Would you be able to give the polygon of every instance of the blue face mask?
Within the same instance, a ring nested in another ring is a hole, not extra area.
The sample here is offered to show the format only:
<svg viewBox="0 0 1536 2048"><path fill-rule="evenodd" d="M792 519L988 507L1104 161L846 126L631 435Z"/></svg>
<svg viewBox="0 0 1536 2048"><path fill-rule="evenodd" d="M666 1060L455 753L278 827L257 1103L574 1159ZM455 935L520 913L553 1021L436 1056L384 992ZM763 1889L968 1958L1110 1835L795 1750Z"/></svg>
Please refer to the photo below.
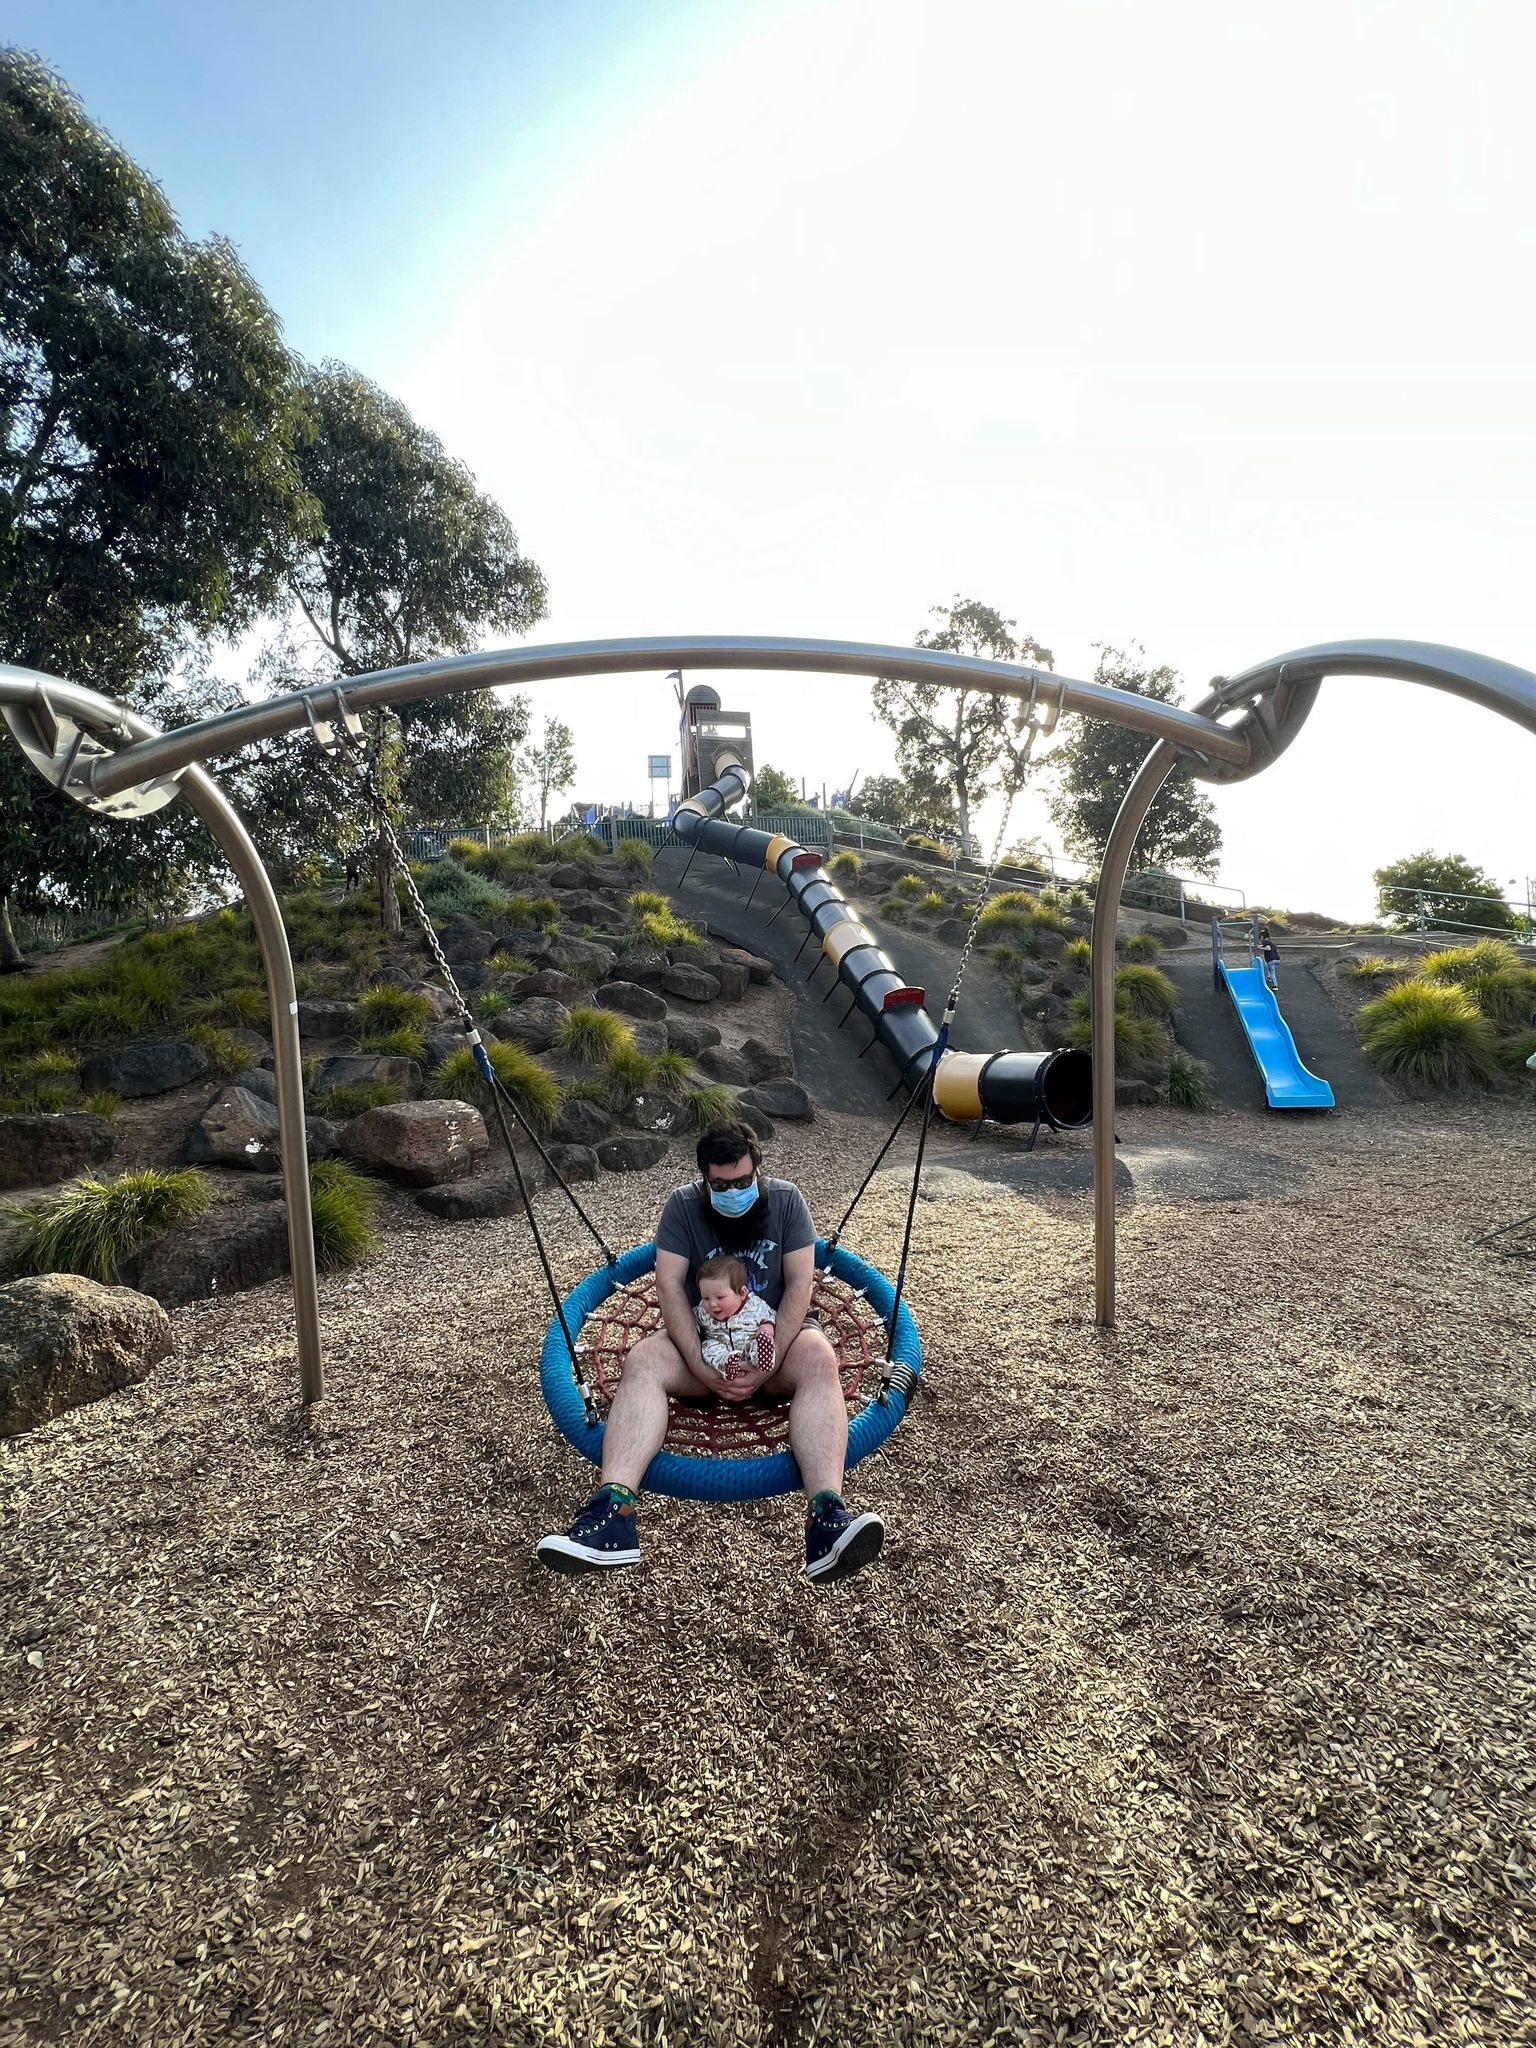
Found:
<svg viewBox="0 0 1536 2048"><path fill-rule="evenodd" d="M758 1189L755 1183L747 1189L723 1189L709 1188L709 1198L711 1205L718 1213L731 1218L739 1218L748 1212L758 1200Z"/></svg>

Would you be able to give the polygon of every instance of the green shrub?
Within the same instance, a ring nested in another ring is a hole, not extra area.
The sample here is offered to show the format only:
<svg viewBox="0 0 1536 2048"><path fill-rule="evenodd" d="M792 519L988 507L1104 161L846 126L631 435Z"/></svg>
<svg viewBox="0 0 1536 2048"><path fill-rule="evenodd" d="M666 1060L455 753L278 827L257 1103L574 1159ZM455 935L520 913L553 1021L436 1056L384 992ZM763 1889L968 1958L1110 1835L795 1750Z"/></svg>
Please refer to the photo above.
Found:
<svg viewBox="0 0 1536 2048"><path fill-rule="evenodd" d="M946 908L946 897L940 892L934 889L917 900L913 907L919 912L927 914L938 914Z"/></svg>
<svg viewBox="0 0 1536 2048"><path fill-rule="evenodd" d="M318 1096L313 1106L317 1114L331 1121L343 1122L377 1107L389 1106L402 1100L402 1091L396 1084L381 1079L341 1084Z"/></svg>
<svg viewBox="0 0 1536 2048"><path fill-rule="evenodd" d="M602 1065L612 1060L619 1052L637 1050L629 1025L615 1013L593 1007L578 1006L572 1010L556 1032L553 1042L556 1050L569 1054L589 1065Z"/></svg>
<svg viewBox="0 0 1536 2048"><path fill-rule="evenodd" d="M1501 1065L1517 1073L1524 1069L1527 1062L1536 1051L1536 1028L1529 1027L1500 1040L1497 1047L1497 1056Z"/></svg>
<svg viewBox="0 0 1536 2048"><path fill-rule="evenodd" d="M859 881L863 871L863 862L857 853L845 849L835 853L826 863L826 873L841 885L852 887Z"/></svg>
<svg viewBox="0 0 1536 2048"><path fill-rule="evenodd" d="M507 899L503 891L447 857L434 864L420 887L422 899L436 916L466 914L481 917L493 915L504 910Z"/></svg>
<svg viewBox="0 0 1536 2048"><path fill-rule="evenodd" d="M1064 964L1072 971L1085 973L1090 970L1092 953L1091 943L1088 939L1079 937L1069 941L1064 950Z"/></svg>
<svg viewBox="0 0 1536 2048"><path fill-rule="evenodd" d="M163 1232L204 1212L211 1199L206 1175L198 1168L164 1169L144 1168L104 1181L89 1176L58 1194L13 1210L16 1227L13 1245L17 1271L33 1274L71 1271L110 1285L117 1282L125 1262Z"/></svg>
<svg viewBox="0 0 1536 2048"><path fill-rule="evenodd" d="M72 996L60 1006L53 1019L55 1034L74 1042L135 1037L151 1022L147 1007L126 994L97 989Z"/></svg>
<svg viewBox="0 0 1536 2048"><path fill-rule="evenodd" d="M1067 908L1072 909L1082 909L1088 907L1090 899L1086 891L1080 887L1075 887L1068 891L1064 900Z"/></svg>
<svg viewBox="0 0 1536 2048"><path fill-rule="evenodd" d="M321 1273L348 1269L377 1249L379 1242L375 1224L381 1193L376 1184L340 1160L328 1159L312 1162L309 1173L316 1264Z"/></svg>
<svg viewBox="0 0 1536 2048"><path fill-rule="evenodd" d="M635 837L623 837L618 840L615 851L617 862L627 873L638 874L648 874L653 864L654 854L650 843L643 839Z"/></svg>
<svg viewBox="0 0 1536 2048"><path fill-rule="evenodd" d="M478 1018L487 1021L504 1014L511 1008L510 998L501 991L493 990L475 997L473 1007Z"/></svg>
<svg viewBox="0 0 1536 2048"><path fill-rule="evenodd" d="M669 909L661 912L646 912L638 919L638 934L645 943L661 948L673 946L697 946L700 942L699 934Z"/></svg>
<svg viewBox="0 0 1536 2048"><path fill-rule="evenodd" d="M1121 1074L1145 1063L1167 1058L1171 1041L1166 1027L1154 1016L1133 1013L1118 1006L1115 1013L1116 1069ZM1090 1050L1092 1038L1092 992L1084 991L1070 998L1068 1009L1070 1021L1065 1036L1068 1045L1079 1049Z"/></svg>
<svg viewBox="0 0 1536 2048"><path fill-rule="evenodd" d="M265 988L255 984L245 984L227 988L218 999L219 1014L209 1020L226 1025L261 1029L269 1020L269 1004Z"/></svg>
<svg viewBox="0 0 1536 2048"><path fill-rule="evenodd" d="M1023 957L1014 945L1004 942L999 942L987 948L988 956L999 970L1006 975L1016 970Z"/></svg>
<svg viewBox="0 0 1536 2048"><path fill-rule="evenodd" d="M521 955L499 949L487 958L487 971L497 974L521 977L537 971L534 962Z"/></svg>
<svg viewBox="0 0 1536 2048"><path fill-rule="evenodd" d="M1208 1065L1181 1048L1175 1048L1171 1057L1169 1079L1169 1100L1174 1107L1197 1112L1207 1110L1211 1105L1214 1093L1212 1070Z"/></svg>
<svg viewBox="0 0 1536 2048"><path fill-rule="evenodd" d="M1511 1032L1528 1025L1536 1008L1536 974L1524 969L1498 971L1467 979L1461 985L1497 1032Z"/></svg>
<svg viewBox="0 0 1536 2048"><path fill-rule="evenodd" d="M425 1036L422 1031L409 1027L400 1027L390 1030L365 1031L359 1034L358 1042L360 1051L376 1055L405 1058L420 1061L425 1055Z"/></svg>
<svg viewBox="0 0 1536 2048"><path fill-rule="evenodd" d="M1375 982L1407 977L1412 973L1411 963L1386 956L1369 954L1344 963L1342 971L1355 980Z"/></svg>
<svg viewBox="0 0 1536 2048"><path fill-rule="evenodd" d="M529 916L535 928L547 931L554 931L560 923L560 913L559 906L553 898L547 895L533 899L529 906Z"/></svg>
<svg viewBox="0 0 1536 2048"><path fill-rule="evenodd" d="M677 1049L669 1049L655 1057L653 1064L653 1082L666 1093L676 1095L683 1093L689 1085L690 1069L687 1056Z"/></svg>
<svg viewBox="0 0 1536 2048"><path fill-rule="evenodd" d="M565 1097L559 1081L527 1048L511 1041L494 1041L485 1047L498 1082L529 1125L536 1130L545 1131L558 1119ZM483 1080L472 1050L467 1045L449 1057L437 1070L432 1083L441 1097L471 1102L489 1111L490 1093Z"/></svg>
<svg viewBox="0 0 1536 2048"><path fill-rule="evenodd" d="M98 1115L110 1121L116 1116L121 1105L119 1097L112 1090L99 1090L83 1099L81 1106L87 1112Z"/></svg>
<svg viewBox="0 0 1536 2048"><path fill-rule="evenodd" d="M904 836L903 844L907 849L924 854L933 859L949 862L951 855L951 848L927 836L915 833Z"/></svg>
<svg viewBox="0 0 1536 2048"><path fill-rule="evenodd" d="M880 914L893 923L901 924L906 921L908 906L905 900L898 896L893 895L882 900L878 906Z"/></svg>
<svg viewBox="0 0 1536 2048"><path fill-rule="evenodd" d="M538 860L514 844L505 844L485 851L477 864L477 871L483 876L502 885L527 880L538 875L540 867Z"/></svg>
<svg viewBox="0 0 1536 2048"><path fill-rule="evenodd" d="M479 869L488 851L479 841L457 835L449 841L445 851L446 856L461 866L474 871Z"/></svg>
<svg viewBox="0 0 1536 2048"><path fill-rule="evenodd" d="M606 1063L604 1075L610 1101L619 1105L655 1081L655 1059L632 1043L616 1050Z"/></svg>
<svg viewBox="0 0 1536 2048"><path fill-rule="evenodd" d="M593 867L607 854L606 842L588 830L571 835L554 845L554 857L560 861L570 860L588 868Z"/></svg>
<svg viewBox="0 0 1536 2048"><path fill-rule="evenodd" d="M1115 975L1116 1005L1134 1014L1162 1018L1170 1017L1180 1006L1177 987L1165 972L1150 965L1137 963L1118 967Z"/></svg>
<svg viewBox="0 0 1536 2048"><path fill-rule="evenodd" d="M424 992L417 990L408 991L390 983L382 983L368 990L360 997L358 1006L361 1029L370 1033L385 1033L403 1029L419 1032L429 1029L437 1016L432 1001Z"/></svg>
<svg viewBox="0 0 1536 2048"><path fill-rule="evenodd" d="M249 1069L252 1063L250 1052L222 1030L214 1026L199 1023L186 1030L185 1037L204 1051L215 1077L224 1078Z"/></svg>
<svg viewBox="0 0 1536 2048"><path fill-rule="evenodd" d="M729 1089L721 1083L688 1089L683 1096L684 1116L686 1127L696 1132L701 1132L713 1123L730 1120L734 1112L734 1100Z"/></svg>
<svg viewBox="0 0 1536 2048"><path fill-rule="evenodd" d="M1047 900L1044 891L1030 917L1030 923L1035 929L1064 935L1070 932L1071 927L1064 913L1052 902Z"/></svg>
<svg viewBox="0 0 1536 2048"><path fill-rule="evenodd" d="M1488 938L1463 947L1452 947L1430 954L1423 959L1419 970L1422 977L1429 981L1464 985L1491 975L1522 971L1522 962L1516 950L1504 940Z"/></svg>
<svg viewBox="0 0 1536 2048"><path fill-rule="evenodd" d="M1127 960L1151 962L1156 960L1162 951L1162 941L1152 932L1142 932L1133 935L1127 939L1124 950Z"/></svg>
<svg viewBox="0 0 1536 2048"><path fill-rule="evenodd" d="M671 909L669 900L665 895L653 890L636 890L627 897L627 908L632 920L637 921L649 914L669 914Z"/></svg>
<svg viewBox="0 0 1536 2048"><path fill-rule="evenodd" d="M167 1018L177 1009L183 999L184 975L169 962L136 956L126 948L115 954L107 977L114 991L140 1006L147 1016L156 1020ZM223 950L216 946L202 950L211 951L216 961Z"/></svg>
<svg viewBox="0 0 1536 2048"><path fill-rule="evenodd" d="M923 896L929 888L929 883L921 876L910 872L899 877L893 887L894 893L901 897L914 899Z"/></svg>
<svg viewBox="0 0 1536 2048"><path fill-rule="evenodd" d="M1416 977L1392 988L1362 1008L1356 1021L1366 1054L1383 1073L1404 1075L1426 1084L1455 1092L1490 1082L1499 1070L1493 1030L1465 989Z"/></svg>

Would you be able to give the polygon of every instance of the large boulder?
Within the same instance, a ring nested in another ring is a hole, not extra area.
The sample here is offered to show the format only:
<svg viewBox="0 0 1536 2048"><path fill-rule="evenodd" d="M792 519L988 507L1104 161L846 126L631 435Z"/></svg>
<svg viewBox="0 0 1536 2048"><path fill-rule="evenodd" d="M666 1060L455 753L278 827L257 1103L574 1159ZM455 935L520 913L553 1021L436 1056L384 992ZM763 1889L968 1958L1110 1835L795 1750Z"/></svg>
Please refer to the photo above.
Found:
<svg viewBox="0 0 1536 2048"><path fill-rule="evenodd" d="M616 980L601 984L593 990L591 999L598 1007L639 1019L658 1020L665 1018L667 1006L663 997L652 990L630 981Z"/></svg>
<svg viewBox="0 0 1536 2048"><path fill-rule="evenodd" d="M209 1056L200 1046L186 1041L168 1041L154 1044L130 1046L98 1053L84 1063L81 1072L81 1087L88 1093L107 1089L123 1098L139 1098L165 1093L204 1077L209 1072Z"/></svg>
<svg viewBox="0 0 1536 2048"><path fill-rule="evenodd" d="M631 1018L627 1020L632 1038L638 1050L654 1057L670 1049L667 1024L664 1019Z"/></svg>
<svg viewBox="0 0 1536 2048"><path fill-rule="evenodd" d="M511 991L515 998L541 997L554 1000L568 1006L584 1000L586 992L584 984L566 973L551 967L541 969L514 982Z"/></svg>
<svg viewBox="0 0 1536 2048"><path fill-rule="evenodd" d="M190 1229L167 1231L133 1261L128 1276L136 1288L168 1307L249 1289L281 1277L289 1270L289 1255L286 1206L280 1199L215 1207L199 1217Z"/></svg>
<svg viewBox="0 0 1536 2048"><path fill-rule="evenodd" d="M343 1154L368 1171L405 1186L426 1187L466 1177L489 1149L489 1139L478 1109L457 1100L429 1100L382 1106L364 1113L347 1124L341 1139Z"/></svg>
<svg viewBox="0 0 1536 2048"><path fill-rule="evenodd" d="M108 1287L75 1274L56 1274L16 1280L0 1287L0 1436L17 1436L69 1410L141 1381L171 1347L170 1323L161 1305L126 1287Z"/></svg>
<svg viewBox="0 0 1536 2048"><path fill-rule="evenodd" d="M721 983L716 976L696 967L680 964L669 965L662 985L668 993L683 1000L696 1003L707 1003L715 1000L721 995Z"/></svg>
<svg viewBox="0 0 1536 2048"><path fill-rule="evenodd" d="M793 1064L788 1054L776 1050L755 1037L748 1037L741 1044L740 1055L746 1067L748 1080L754 1084L767 1080L790 1077Z"/></svg>
<svg viewBox="0 0 1536 2048"><path fill-rule="evenodd" d="M443 919L438 927L439 940L445 957L452 966L483 964L495 949L497 943L489 929L469 914L459 913Z"/></svg>
<svg viewBox="0 0 1536 2048"><path fill-rule="evenodd" d="M220 1092L189 1136L185 1155L193 1163L237 1168L268 1173L280 1164L279 1125L275 1103L246 1087L233 1084Z"/></svg>
<svg viewBox="0 0 1536 2048"><path fill-rule="evenodd" d="M760 1141L767 1142L776 1136L776 1128L772 1120L762 1109L751 1106L743 1097L738 1097L732 1110L735 1119L746 1125Z"/></svg>
<svg viewBox="0 0 1536 2048"><path fill-rule="evenodd" d="M609 1171L622 1172L641 1171L657 1163L668 1151L668 1141L665 1136L636 1132L627 1132L607 1140L596 1148L599 1163Z"/></svg>
<svg viewBox="0 0 1536 2048"><path fill-rule="evenodd" d="M591 893L573 893L561 897L560 904L563 917L571 924L602 927L621 923L621 914L615 904Z"/></svg>
<svg viewBox="0 0 1536 2048"><path fill-rule="evenodd" d="M581 1098L571 1098L564 1103L559 1117L553 1128L553 1138L561 1144L592 1148L614 1133L614 1119L598 1105Z"/></svg>
<svg viewBox="0 0 1536 2048"><path fill-rule="evenodd" d="M518 925L498 925L494 927L497 950L537 964L547 957L553 942L551 935L546 930Z"/></svg>
<svg viewBox="0 0 1536 2048"><path fill-rule="evenodd" d="M707 1047L718 1045L723 1037L720 1028L711 1022L673 1016L669 1016L665 1022L669 1047L682 1052L689 1057L695 1057Z"/></svg>
<svg viewBox="0 0 1536 2048"><path fill-rule="evenodd" d="M640 1131L669 1134L677 1130L684 1117L684 1107L677 1097L649 1089L631 1096L621 1115L625 1124Z"/></svg>
<svg viewBox="0 0 1536 2048"><path fill-rule="evenodd" d="M546 1146L547 1157L566 1182L592 1180L598 1178L599 1164L595 1149L578 1145L553 1143Z"/></svg>
<svg viewBox="0 0 1536 2048"><path fill-rule="evenodd" d="M405 1058L375 1054L346 1054L331 1056L320 1061L315 1074L314 1093L324 1093L334 1088L370 1082L385 1082L404 1091L418 1086L418 1072L414 1062Z"/></svg>
<svg viewBox="0 0 1536 2048"><path fill-rule="evenodd" d="M551 889L560 890L581 889L590 885L591 873L586 865L574 862L562 862L552 866L543 879Z"/></svg>
<svg viewBox="0 0 1536 2048"><path fill-rule="evenodd" d="M264 1069L270 1067L273 1059L273 1051L270 1039L266 1034L242 1027L229 1027L224 1035L245 1054L252 1068Z"/></svg>
<svg viewBox="0 0 1536 2048"><path fill-rule="evenodd" d="M739 1087L746 1086L753 1078L740 1054L723 1046L704 1047L696 1056L697 1069L712 1081Z"/></svg>
<svg viewBox="0 0 1536 2048"><path fill-rule="evenodd" d="M517 1042L534 1052L542 1052L550 1046L559 1030L569 1021L570 1012L565 1004L550 997L533 996L522 1000L492 1020L490 1028L496 1037Z"/></svg>
<svg viewBox="0 0 1536 2048"><path fill-rule="evenodd" d="M794 1079L782 1078L761 1082L742 1094L739 1101L748 1108L761 1110L771 1117L793 1120L811 1120L815 1115L814 1105L804 1087Z"/></svg>
<svg viewBox="0 0 1536 2048"><path fill-rule="evenodd" d="M720 960L734 962L745 968L752 982L762 984L772 980L774 971L771 960L743 948L722 944L717 949Z"/></svg>
<svg viewBox="0 0 1536 2048"><path fill-rule="evenodd" d="M638 946L622 950L619 957L619 967L624 979L631 983L654 988L661 988L670 965L666 951L660 947Z"/></svg>
<svg viewBox="0 0 1536 2048"><path fill-rule="evenodd" d="M420 1208L447 1221L482 1220L515 1213L523 1207L515 1175L504 1151L493 1163L464 1179L419 1189L415 1198Z"/></svg>
<svg viewBox="0 0 1536 2048"><path fill-rule="evenodd" d="M726 1000L739 1001L745 997L750 983L750 977L747 969L742 963L721 957L716 959L708 970L719 983L721 997Z"/></svg>
<svg viewBox="0 0 1536 2048"><path fill-rule="evenodd" d="M615 953L612 947L594 942L561 936L553 943L548 956L554 967L566 972L579 972L601 977L613 967Z"/></svg>
<svg viewBox="0 0 1536 2048"><path fill-rule="evenodd" d="M332 998L311 998L297 1002L297 1021L302 1040L323 1041L355 1037L359 1028L359 1013L356 1003Z"/></svg>
<svg viewBox="0 0 1536 2048"><path fill-rule="evenodd" d="M114 1147L110 1121L92 1113L75 1112L59 1114L23 1113L0 1117L0 1190L52 1183L69 1179L106 1160Z"/></svg>

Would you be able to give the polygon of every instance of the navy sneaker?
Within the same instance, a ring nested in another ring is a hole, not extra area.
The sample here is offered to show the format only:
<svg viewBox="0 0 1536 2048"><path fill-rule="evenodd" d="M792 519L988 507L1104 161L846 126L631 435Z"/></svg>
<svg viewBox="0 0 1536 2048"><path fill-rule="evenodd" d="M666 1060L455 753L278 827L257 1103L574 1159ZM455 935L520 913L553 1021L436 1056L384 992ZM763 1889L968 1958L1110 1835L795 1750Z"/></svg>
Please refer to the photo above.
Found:
<svg viewBox="0 0 1536 2048"><path fill-rule="evenodd" d="M819 1496L821 1503L807 1515L805 1533L806 1575L814 1581L831 1582L851 1575L875 1561L883 1544L884 1526L880 1516L867 1512L854 1517L839 1495Z"/></svg>
<svg viewBox="0 0 1536 2048"><path fill-rule="evenodd" d="M582 1508L567 1532L544 1537L537 1546L538 1559L553 1571L569 1574L633 1565L641 1561L636 1510L633 1500L622 1500L605 1485L598 1488Z"/></svg>

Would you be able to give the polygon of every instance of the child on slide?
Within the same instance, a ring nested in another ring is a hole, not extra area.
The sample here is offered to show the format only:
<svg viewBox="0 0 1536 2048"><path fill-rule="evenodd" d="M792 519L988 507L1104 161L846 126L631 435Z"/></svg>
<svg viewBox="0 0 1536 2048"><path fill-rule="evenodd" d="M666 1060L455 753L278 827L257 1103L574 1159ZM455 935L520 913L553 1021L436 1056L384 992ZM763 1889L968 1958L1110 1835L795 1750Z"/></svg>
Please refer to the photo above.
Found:
<svg viewBox="0 0 1536 2048"><path fill-rule="evenodd" d="M738 1257L718 1253L702 1262L694 1275L700 1298L695 1310L704 1361L724 1380L738 1380L775 1369L775 1314L764 1299L750 1291L745 1263Z"/></svg>

